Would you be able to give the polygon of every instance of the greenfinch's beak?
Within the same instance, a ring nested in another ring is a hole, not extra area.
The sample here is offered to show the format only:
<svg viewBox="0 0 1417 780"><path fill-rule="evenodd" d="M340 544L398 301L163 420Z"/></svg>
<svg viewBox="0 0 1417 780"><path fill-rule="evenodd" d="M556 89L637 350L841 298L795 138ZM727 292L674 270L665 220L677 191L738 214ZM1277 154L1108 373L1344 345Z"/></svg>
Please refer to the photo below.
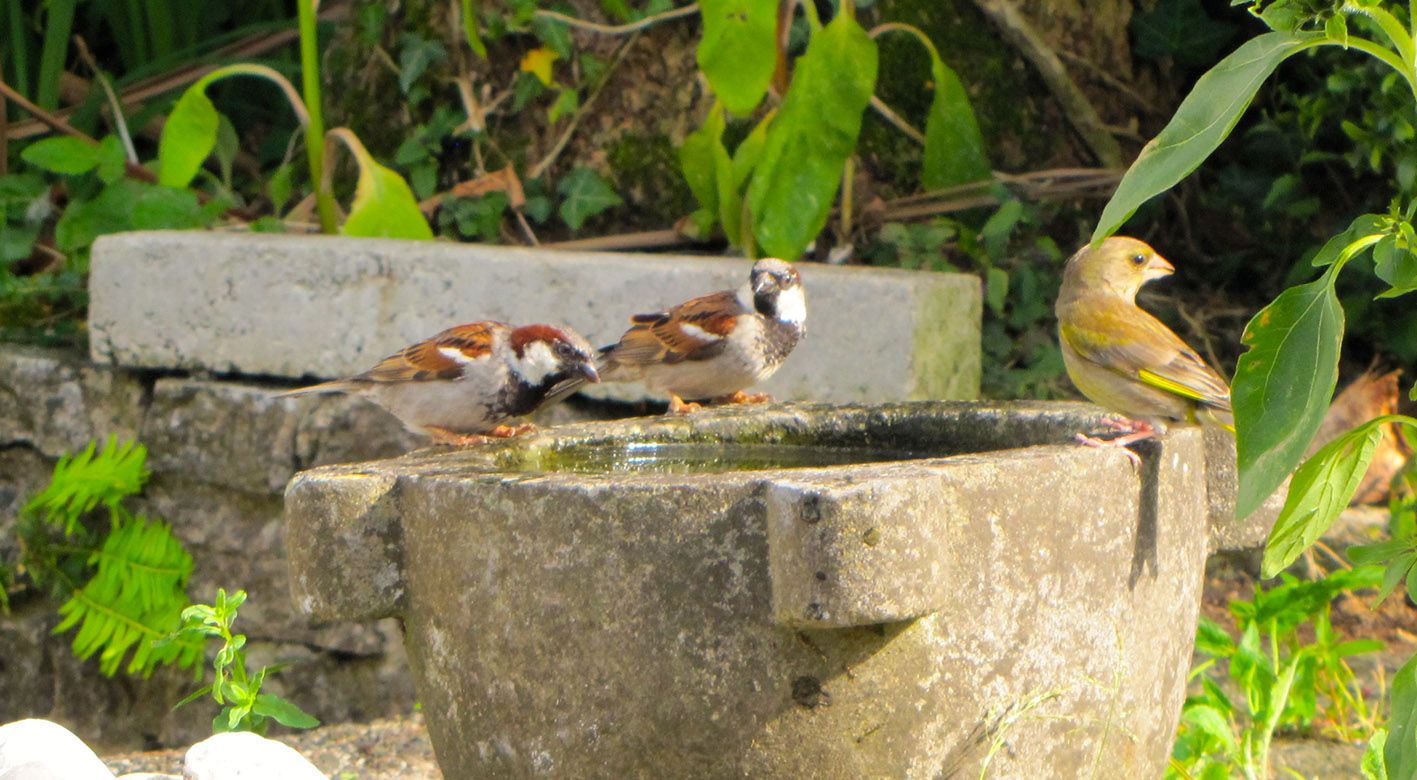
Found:
<svg viewBox="0 0 1417 780"><path fill-rule="evenodd" d="M1174 273L1175 269L1173 265L1163 257L1158 254L1153 254L1150 260L1144 270L1144 276L1147 281L1163 278Z"/></svg>

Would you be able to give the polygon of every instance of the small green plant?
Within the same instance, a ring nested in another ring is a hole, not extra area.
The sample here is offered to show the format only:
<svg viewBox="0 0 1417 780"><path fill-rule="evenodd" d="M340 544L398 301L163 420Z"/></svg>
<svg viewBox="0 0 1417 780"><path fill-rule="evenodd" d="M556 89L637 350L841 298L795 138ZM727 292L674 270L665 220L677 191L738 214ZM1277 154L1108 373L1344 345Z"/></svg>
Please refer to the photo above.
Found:
<svg viewBox="0 0 1417 780"><path fill-rule="evenodd" d="M1236 776L1257 780L1270 777L1269 749L1276 732L1316 730L1328 737L1350 741L1374 732L1382 722L1381 711L1370 702L1348 661L1353 656L1380 651L1384 644L1376 640L1341 641L1330 622L1331 601L1354 590L1377 587L1383 570L1372 566L1337 572L1313 583L1286 577L1281 585L1267 590L1258 586L1253 599L1232 601L1229 608L1241 637L1237 642L1222 626L1203 617L1197 631L1197 649L1208 658L1192 672L1191 680L1200 679L1201 693L1187 698L1167 777L1215 780ZM1224 685L1206 673L1222 663L1227 671Z"/></svg>
<svg viewBox="0 0 1417 780"><path fill-rule="evenodd" d="M179 625L182 610L189 602L185 589L192 570L192 558L165 522L133 514L122 502L140 491L147 477L145 448L135 442L120 443L111 436L100 451L93 442L81 452L58 460L50 484L22 508L18 530L22 550L18 571L37 587L47 587L64 600L59 612L63 619L54 630L58 634L78 627L72 645L75 655L83 660L98 654L100 671L112 677L127 659L126 673L147 676L159 665L172 664L193 669L201 659L201 641L162 642ZM91 519L97 509L107 514L106 526Z"/></svg>
<svg viewBox="0 0 1417 780"><path fill-rule="evenodd" d="M248 596L242 589L230 594L219 588L214 605L193 604L182 611L182 629L167 640L177 642L194 639L201 643L208 637L222 641L213 661L214 678L212 683L194 692L177 704L174 709L209 695L222 709L214 719L212 726L214 732L247 731L264 734L271 720L292 728L312 728L319 725L319 721L288 700L261 690L268 676L279 672L281 667L264 666L253 674L248 670L245 653L247 636L232 632L239 608Z"/></svg>
<svg viewBox="0 0 1417 780"><path fill-rule="evenodd" d="M718 224L729 241L752 256L762 253L790 259L799 257L826 225L843 182L849 182L864 113L874 100L879 55L877 37L900 32L912 36L927 52L934 95L923 136L922 185L931 190L986 179L991 175L980 132L963 85L926 35L908 24L884 23L868 31L856 21L854 2L837 2L834 17L823 26L813 3L803 4L798 29L808 38L805 50L795 59L780 103L766 110L730 153L724 141L730 116L750 117L758 110L788 53L779 49L778 20L781 5L775 0L706 0L700 3L704 32L697 51L698 63L717 99L700 128L686 138L680 152L684 176L700 207L691 218L698 235L706 235ZM843 194L840 212L844 233L849 234L852 208L849 192Z"/></svg>

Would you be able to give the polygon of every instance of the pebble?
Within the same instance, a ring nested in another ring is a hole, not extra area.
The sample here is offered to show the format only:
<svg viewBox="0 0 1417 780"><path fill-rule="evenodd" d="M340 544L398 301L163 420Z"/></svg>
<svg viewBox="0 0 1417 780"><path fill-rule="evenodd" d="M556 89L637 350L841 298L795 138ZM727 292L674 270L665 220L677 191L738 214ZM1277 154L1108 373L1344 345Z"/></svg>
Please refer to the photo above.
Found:
<svg viewBox="0 0 1417 780"><path fill-rule="evenodd" d="M0 726L0 780L114 780L114 776L100 759L81 739L59 724L44 719L25 719Z"/></svg>

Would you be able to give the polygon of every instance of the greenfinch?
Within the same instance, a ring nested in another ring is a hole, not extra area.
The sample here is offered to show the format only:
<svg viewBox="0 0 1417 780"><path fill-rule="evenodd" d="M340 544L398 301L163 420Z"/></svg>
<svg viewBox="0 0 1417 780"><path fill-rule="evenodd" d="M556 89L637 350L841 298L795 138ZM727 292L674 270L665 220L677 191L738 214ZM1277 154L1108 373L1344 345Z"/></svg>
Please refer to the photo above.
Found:
<svg viewBox="0 0 1417 780"><path fill-rule="evenodd" d="M1108 440L1078 434L1079 441L1092 446L1124 446L1164 433L1171 422L1197 422L1198 414L1233 431L1230 390L1226 381L1166 325L1135 304L1141 286L1174 273L1175 267L1145 242L1125 237L1111 237L1095 247L1085 245L1067 261L1055 309L1061 350L1069 377L1081 393L1096 404L1131 419L1105 421L1124 435ZM1127 455L1138 463L1134 452Z"/></svg>

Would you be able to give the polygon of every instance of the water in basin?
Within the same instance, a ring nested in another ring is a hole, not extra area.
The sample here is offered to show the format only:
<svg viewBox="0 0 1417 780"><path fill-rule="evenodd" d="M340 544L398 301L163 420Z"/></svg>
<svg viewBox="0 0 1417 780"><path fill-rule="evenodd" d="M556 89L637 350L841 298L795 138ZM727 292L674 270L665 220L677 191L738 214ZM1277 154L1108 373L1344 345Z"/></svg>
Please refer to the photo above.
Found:
<svg viewBox="0 0 1417 780"><path fill-rule="evenodd" d="M708 473L815 467L895 461L931 457L925 453L907 450L867 447L835 447L791 444L737 443L630 442L621 444L583 444L513 453L502 466L525 471L591 473L661 473L665 474Z"/></svg>

